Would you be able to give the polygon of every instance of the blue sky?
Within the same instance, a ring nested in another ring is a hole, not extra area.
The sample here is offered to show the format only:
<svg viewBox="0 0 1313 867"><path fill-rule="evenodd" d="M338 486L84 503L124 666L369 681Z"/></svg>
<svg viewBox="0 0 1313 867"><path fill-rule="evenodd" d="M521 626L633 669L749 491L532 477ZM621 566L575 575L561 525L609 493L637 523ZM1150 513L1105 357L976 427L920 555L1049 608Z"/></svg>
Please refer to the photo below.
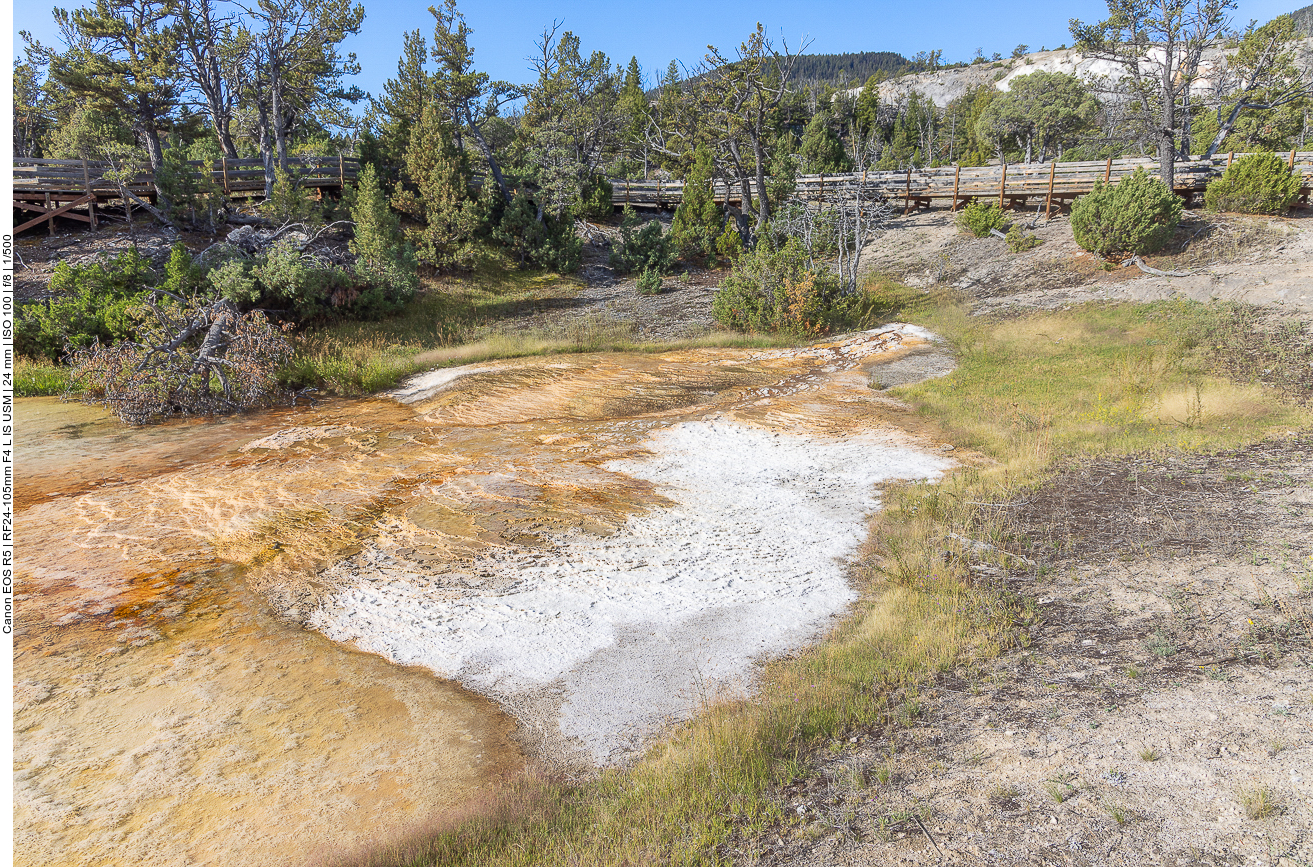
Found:
<svg viewBox="0 0 1313 867"><path fill-rule="evenodd" d="M522 83L531 79L527 59L544 27L557 20L580 37L584 51L602 50L619 64L636 55L647 73L661 73L672 57L692 66L701 59L709 43L731 52L761 20L774 38L785 37L792 46L804 37L812 39L811 54L890 50L909 56L924 50L943 50L945 61L969 60L977 48L1007 56L1018 43L1052 48L1069 41L1068 19L1098 20L1107 13L1102 0L1077 0L1060 4L999 0L989 3L960 0L919 0L915 2L852 2L848 0L761 0L751 3L734 0L665 0L640 4L600 0L506 0L495 2L466 0L460 6L473 30L476 67L496 78ZM366 15L362 33L348 42L346 48L356 52L365 70L354 81L360 88L378 94L384 81L395 74L404 32L418 28L428 37L433 30L428 0L376 1L365 3ZM16 31L27 28L45 43L58 42L49 8L44 3L21 0L13 5L14 52L22 51ZM1241 0L1234 18L1240 25L1252 19L1264 21L1304 5L1304 0Z"/></svg>

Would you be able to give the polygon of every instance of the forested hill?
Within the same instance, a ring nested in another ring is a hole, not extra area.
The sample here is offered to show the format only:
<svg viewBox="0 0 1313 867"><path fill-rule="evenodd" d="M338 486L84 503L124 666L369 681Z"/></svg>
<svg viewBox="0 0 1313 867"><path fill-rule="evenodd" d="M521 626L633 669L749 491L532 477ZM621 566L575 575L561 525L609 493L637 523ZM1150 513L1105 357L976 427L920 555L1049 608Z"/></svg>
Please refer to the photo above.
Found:
<svg viewBox="0 0 1313 867"><path fill-rule="evenodd" d="M1313 36L1313 5L1310 5L1291 13L1295 21L1296 27L1309 36Z"/></svg>
<svg viewBox="0 0 1313 867"><path fill-rule="evenodd" d="M906 71L912 66L911 61L897 52L880 51L836 54L812 54L800 56L797 60L794 74L797 79L840 84L851 82L865 82L872 74L883 72L890 76Z"/></svg>

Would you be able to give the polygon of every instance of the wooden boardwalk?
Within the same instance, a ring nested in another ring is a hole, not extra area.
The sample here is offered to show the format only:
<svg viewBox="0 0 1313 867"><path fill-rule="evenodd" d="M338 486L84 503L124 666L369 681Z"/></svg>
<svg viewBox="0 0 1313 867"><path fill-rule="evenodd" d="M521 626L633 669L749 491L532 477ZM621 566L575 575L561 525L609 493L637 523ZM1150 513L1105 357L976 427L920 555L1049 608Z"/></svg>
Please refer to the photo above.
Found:
<svg viewBox="0 0 1313 867"><path fill-rule="evenodd" d="M1096 181L1114 182L1140 168L1155 174L1157 163L1148 157L1079 162L1056 162L968 167L949 166L935 168L827 175L804 175L797 179L795 196L817 204L852 196L858 186L907 212L940 203L954 210L974 200L995 201L1003 208L1045 208L1046 215L1070 205L1075 198L1091 191ZM52 234L56 216L82 221L96 228L96 205L124 204L118 186L103 177L110 164L77 160L15 159L14 164L14 208L37 214L13 228L17 233L46 221ZM258 158L189 163L232 198L261 198L264 191L263 165ZM302 186L319 192L337 192L359 175L358 159L339 157L296 157L289 161ZM614 206L667 209L675 208L683 197L684 181L638 181L612 180ZM1187 199L1202 194L1208 181L1219 176L1238 154L1226 154L1208 160L1196 159L1176 163L1176 192ZM1304 178L1297 205L1308 208L1313 180L1313 151L1291 152L1288 157L1289 168ZM742 206L741 186L717 181L713 186L716 201ZM153 201L155 194L150 173L137 175L127 187L132 196Z"/></svg>
<svg viewBox="0 0 1313 867"><path fill-rule="evenodd" d="M1044 207L1047 212L1070 205L1075 198L1091 191L1097 181L1114 182L1142 167L1151 174L1157 171L1157 161L1146 157L1082 162L1056 162L968 167L949 166L936 168L827 175L805 175L798 178L795 195L805 201L821 203L851 195L858 187L902 207L905 213L940 202L954 210L974 200L996 201L1002 208ZM612 201L618 206L672 208L683 198L683 181L638 181L614 180ZM1231 161L1243 154L1223 154L1208 160L1195 159L1176 163L1176 192L1185 198L1203 193L1208 181L1220 175ZM1291 152L1288 157L1289 166L1304 177L1299 203L1307 207L1313 178L1313 152ZM741 206L743 197L739 185L714 184L715 200ZM756 183L750 183L752 194L756 196Z"/></svg>
<svg viewBox="0 0 1313 867"><path fill-rule="evenodd" d="M55 216L81 221L95 228L97 224L96 205L112 204L127 207L118 185L103 176L114 167L109 163L81 160L15 159L13 169L13 205L16 210L39 214L13 227L15 234L46 221L52 234ZM265 185L263 162L259 159L224 159L210 163L194 160L189 163L199 176L207 174L212 182L230 198L263 198ZM289 158L289 168L304 188L314 189L321 195L326 191L338 191L359 175L359 159L341 156L325 157L299 156ZM135 176L127 186L128 192L141 199L153 202L156 196L151 172L144 172Z"/></svg>

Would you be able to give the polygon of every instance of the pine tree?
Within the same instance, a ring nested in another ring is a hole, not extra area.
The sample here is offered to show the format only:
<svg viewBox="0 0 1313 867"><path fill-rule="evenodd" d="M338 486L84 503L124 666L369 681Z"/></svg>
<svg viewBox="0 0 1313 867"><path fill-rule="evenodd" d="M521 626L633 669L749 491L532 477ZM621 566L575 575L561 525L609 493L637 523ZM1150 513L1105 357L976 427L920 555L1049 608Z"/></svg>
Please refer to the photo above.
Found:
<svg viewBox="0 0 1313 867"><path fill-rule="evenodd" d="M836 173L851 171L851 161L845 152L843 144L831 125L830 113L822 109L815 114L805 130L799 151L802 174Z"/></svg>
<svg viewBox="0 0 1313 867"><path fill-rule="evenodd" d="M706 145L697 147L694 163L687 176L681 201L675 212L670 231L670 238L680 256L686 258L709 254L715 249L716 242L725 225L725 216L722 207L715 202L712 185L714 174L714 161Z"/></svg>
<svg viewBox="0 0 1313 867"><path fill-rule="evenodd" d="M396 186L393 199L397 207L423 223L417 244L420 261L437 267L468 266L473 260L471 243L480 223L478 206L469 193L470 175L463 156L455 147L450 126L440 114L437 106L431 103L425 106L418 122L412 129L403 162L406 175L415 188L413 192L400 183Z"/></svg>
<svg viewBox="0 0 1313 867"><path fill-rule="evenodd" d="M170 3L153 0L98 0L93 7L72 10L54 9L55 20L74 42L67 52L51 56L50 76L73 93L87 99L94 108L130 119L132 130L145 149L153 172L159 170L163 161L163 147L160 134L171 111L181 99L181 88L177 70L177 38L167 19L172 11ZM161 203L167 206L167 195L156 187Z"/></svg>
<svg viewBox="0 0 1313 867"><path fill-rule="evenodd" d="M357 276L373 287L374 305L381 313L412 298L418 286L416 263L413 249L405 240L397 217L390 208L374 167L367 165L361 169L351 214L355 227L349 249L357 258L355 269Z"/></svg>
<svg viewBox="0 0 1313 867"><path fill-rule="evenodd" d="M382 97L372 100L368 119L378 138L379 155L390 176L402 161L409 142L412 127L418 122L425 105L434 98L432 76L424 68L428 53L427 43L419 29L403 35L403 53L398 62L397 76L384 84Z"/></svg>
<svg viewBox="0 0 1313 867"><path fill-rule="evenodd" d="M646 145L647 99L642 87L642 71L636 57L631 57L621 86L619 98L619 107L625 118L622 133L625 150L630 160L642 163L643 178L647 176L647 149Z"/></svg>

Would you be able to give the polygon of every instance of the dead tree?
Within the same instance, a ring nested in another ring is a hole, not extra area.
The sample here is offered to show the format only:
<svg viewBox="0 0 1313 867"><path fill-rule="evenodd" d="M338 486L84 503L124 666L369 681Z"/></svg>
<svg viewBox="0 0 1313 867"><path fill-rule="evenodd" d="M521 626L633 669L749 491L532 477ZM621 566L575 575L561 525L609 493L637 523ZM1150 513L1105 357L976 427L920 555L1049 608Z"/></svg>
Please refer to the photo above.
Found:
<svg viewBox="0 0 1313 867"><path fill-rule="evenodd" d="M137 311L141 323L137 341L124 341L112 346L95 345L72 353L72 382L81 388L81 399L106 406L128 423L143 424L174 415L209 415L271 405L280 396L276 371L291 355L291 344L260 310L244 313L225 300L197 301L157 289Z"/></svg>
<svg viewBox="0 0 1313 867"><path fill-rule="evenodd" d="M894 207L872 179L868 180L866 170L849 176L826 191L823 199L816 201L793 198L780 209L778 223L787 235L797 238L807 252L810 266L814 267L819 254L833 253L840 277L842 294L856 293L863 250L895 212ZM880 145L878 135L858 133L854 146L858 170L871 167Z"/></svg>

